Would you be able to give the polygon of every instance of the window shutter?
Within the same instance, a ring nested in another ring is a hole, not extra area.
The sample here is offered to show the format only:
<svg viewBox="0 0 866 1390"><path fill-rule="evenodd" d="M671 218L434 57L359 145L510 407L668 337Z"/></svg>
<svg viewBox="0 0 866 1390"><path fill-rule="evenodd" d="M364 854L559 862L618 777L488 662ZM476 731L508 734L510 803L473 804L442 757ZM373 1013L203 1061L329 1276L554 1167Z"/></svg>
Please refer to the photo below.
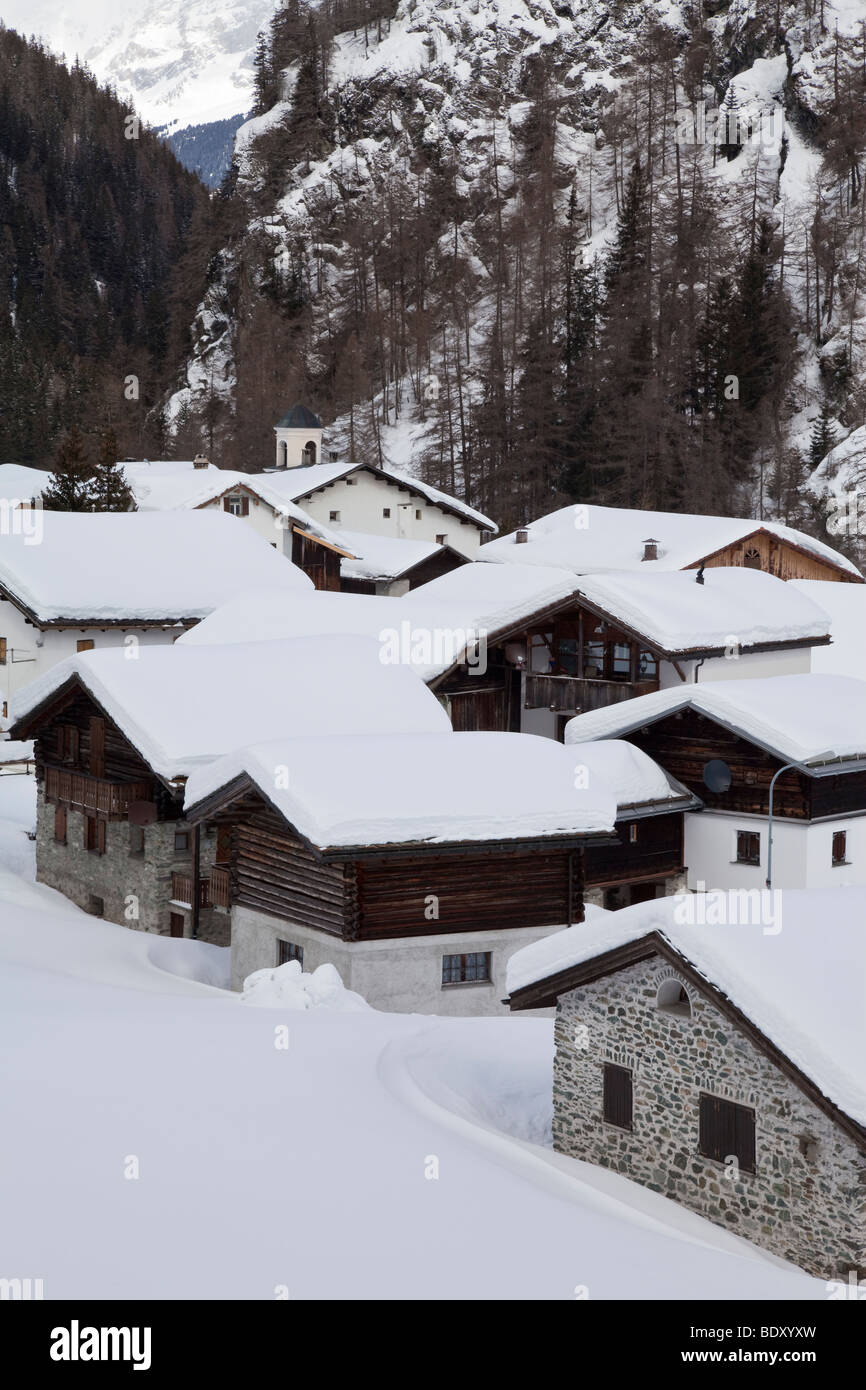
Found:
<svg viewBox="0 0 866 1390"><path fill-rule="evenodd" d="M249 499L246 495L241 498L241 516L244 517L248 516L249 512Z"/></svg>
<svg viewBox="0 0 866 1390"><path fill-rule="evenodd" d="M98 819L96 823L97 829L97 850L99 854L105 854L106 850L106 820Z"/></svg>
<svg viewBox="0 0 866 1390"><path fill-rule="evenodd" d="M92 817L84 815L82 823L83 829L83 848L87 851L91 850L93 846L92 839L92 833L91 829Z"/></svg>
<svg viewBox="0 0 866 1390"><path fill-rule="evenodd" d="M80 743L80 732L77 727L69 726L66 732L66 755L70 761L77 763L79 759Z"/></svg>
<svg viewBox="0 0 866 1390"><path fill-rule="evenodd" d="M7 639L4 637L0 637L0 665L5 665L7 661Z"/></svg>
<svg viewBox="0 0 866 1390"><path fill-rule="evenodd" d="M54 832L55 840L60 843L65 844L67 837L67 821L66 808L62 806L55 807L54 828Z"/></svg>
<svg viewBox="0 0 866 1390"><path fill-rule="evenodd" d="M705 1093L701 1093L699 1115L699 1146L702 1154L723 1163L730 1156L735 1155L742 1170L754 1172L756 1160L755 1125L755 1112L751 1108Z"/></svg>
<svg viewBox="0 0 866 1390"><path fill-rule="evenodd" d="M231 510L230 505L230 501L229 497L223 497L223 510L228 513Z"/></svg>
<svg viewBox="0 0 866 1390"><path fill-rule="evenodd" d="M90 718L90 774L95 777L103 777L105 772L105 720L99 716Z"/></svg>
<svg viewBox="0 0 866 1390"><path fill-rule="evenodd" d="M605 1122L624 1128L631 1128L633 1115L633 1093L632 1074L629 1069L613 1064L605 1064L603 1079L603 1112Z"/></svg>

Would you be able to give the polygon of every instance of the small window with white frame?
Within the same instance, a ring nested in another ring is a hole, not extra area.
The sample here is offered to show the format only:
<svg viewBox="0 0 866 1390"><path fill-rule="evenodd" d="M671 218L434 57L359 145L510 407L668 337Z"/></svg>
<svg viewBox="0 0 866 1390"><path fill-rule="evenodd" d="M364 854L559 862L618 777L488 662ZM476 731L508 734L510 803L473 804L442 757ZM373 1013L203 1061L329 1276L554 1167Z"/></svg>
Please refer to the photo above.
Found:
<svg viewBox="0 0 866 1390"><path fill-rule="evenodd" d="M491 954L487 952L475 952L471 953L443 955L442 963L442 986L469 984L491 983Z"/></svg>

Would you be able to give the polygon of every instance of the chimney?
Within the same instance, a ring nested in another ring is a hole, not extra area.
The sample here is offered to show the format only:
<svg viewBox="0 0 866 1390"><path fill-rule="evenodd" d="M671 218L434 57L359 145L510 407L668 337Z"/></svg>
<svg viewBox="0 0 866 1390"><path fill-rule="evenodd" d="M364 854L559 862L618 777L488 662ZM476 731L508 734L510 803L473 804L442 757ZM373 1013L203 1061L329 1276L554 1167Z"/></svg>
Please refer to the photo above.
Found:
<svg viewBox="0 0 866 1390"><path fill-rule="evenodd" d="M642 561L653 561L658 559L658 540L651 538L644 540L644 552L642 557Z"/></svg>
<svg viewBox="0 0 866 1390"><path fill-rule="evenodd" d="M202 454L197 454L193 461L193 465L194 469L205 469L210 466L210 462L208 458Z"/></svg>
<svg viewBox="0 0 866 1390"><path fill-rule="evenodd" d="M525 528L518 528L515 534L515 543L520 544L524 544L528 542L528 530Z"/></svg>

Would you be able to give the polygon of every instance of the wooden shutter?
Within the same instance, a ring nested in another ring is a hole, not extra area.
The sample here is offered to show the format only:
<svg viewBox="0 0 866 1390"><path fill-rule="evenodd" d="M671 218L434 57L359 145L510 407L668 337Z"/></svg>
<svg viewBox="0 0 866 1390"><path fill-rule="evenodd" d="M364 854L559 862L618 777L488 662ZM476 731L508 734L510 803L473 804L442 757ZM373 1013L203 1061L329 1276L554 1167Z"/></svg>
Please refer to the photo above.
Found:
<svg viewBox="0 0 866 1390"><path fill-rule="evenodd" d="M241 496L241 516L244 517L248 516L249 512L249 498L246 496Z"/></svg>
<svg viewBox="0 0 866 1390"><path fill-rule="evenodd" d="M90 735L90 752L89 769L92 776L103 777L105 773L105 722L102 717L96 716L91 718L89 727Z"/></svg>
<svg viewBox="0 0 866 1390"><path fill-rule="evenodd" d="M83 819L83 846L85 850L90 851L94 846L93 817L85 815Z"/></svg>
<svg viewBox="0 0 866 1390"><path fill-rule="evenodd" d="M98 854L104 854L106 851L106 821L102 819L96 819L97 842L96 846Z"/></svg>
<svg viewBox="0 0 866 1390"><path fill-rule="evenodd" d="M605 1064L603 1083L603 1109L605 1122L627 1129L632 1128L633 1106L633 1088L631 1071L627 1068L612 1064Z"/></svg>
<svg viewBox="0 0 866 1390"><path fill-rule="evenodd" d="M93 639L82 639L77 641L76 649L79 654L94 649L95 644Z"/></svg>
<svg viewBox="0 0 866 1390"><path fill-rule="evenodd" d="M4 637L0 637L0 664L6 664L7 660L7 639Z"/></svg>
<svg viewBox="0 0 866 1390"><path fill-rule="evenodd" d="M67 836L67 814L65 806L58 806L55 808L54 823L54 837L56 841L62 844L66 844Z"/></svg>
<svg viewBox="0 0 866 1390"><path fill-rule="evenodd" d="M66 737L66 756L69 761L75 763L79 762L80 744L80 732L78 728L73 726L68 726Z"/></svg>
<svg viewBox="0 0 866 1390"><path fill-rule="evenodd" d="M833 832L832 845L832 865L840 865L846 863L847 851L847 834L845 831Z"/></svg>
<svg viewBox="0 0 866 1390"><path fill-rule="evenodd" d="M228 513L231 511L230 498L227 496L223 498L223 510Z"/></svg>
<svg viewBox="0 0 866 1390"><path fill-rule="evenodd" d="M701 1153L722 1163L731 1156L736 1156L741 1170L755 1172L756 1153L755 1134L755 1113L752 1109L707 1093L700 1093L699 1131L699 1145Z"/></svg>

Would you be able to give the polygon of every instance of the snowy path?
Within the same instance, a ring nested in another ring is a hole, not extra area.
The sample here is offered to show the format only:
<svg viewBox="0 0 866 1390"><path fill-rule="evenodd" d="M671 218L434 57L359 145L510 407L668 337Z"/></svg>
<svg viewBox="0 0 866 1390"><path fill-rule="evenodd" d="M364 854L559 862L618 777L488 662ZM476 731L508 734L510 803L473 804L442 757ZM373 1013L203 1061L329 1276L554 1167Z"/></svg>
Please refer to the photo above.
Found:
<svg viewBox="0 0 866 1390"><path fill-rule="evenodd" d="M294 1298L572 1298L581 1286L593 1297L825 1297L823 1286L650 1193L538 1147L548 1127L550 1023L526 1019L454 1020L383 1014L251 1008L213 985L169 971L217 978L212 948L157 939L92 919L33 882L19 834L29 812L0 804L0 1016L4 1145L0 1149L0 1275L43 1278L47 1297L273 1298L280 1285ZM275 1047L275 1028L287 1024L289 1050ZM426 1177L435 1156L439 1177Z"/></svg>

